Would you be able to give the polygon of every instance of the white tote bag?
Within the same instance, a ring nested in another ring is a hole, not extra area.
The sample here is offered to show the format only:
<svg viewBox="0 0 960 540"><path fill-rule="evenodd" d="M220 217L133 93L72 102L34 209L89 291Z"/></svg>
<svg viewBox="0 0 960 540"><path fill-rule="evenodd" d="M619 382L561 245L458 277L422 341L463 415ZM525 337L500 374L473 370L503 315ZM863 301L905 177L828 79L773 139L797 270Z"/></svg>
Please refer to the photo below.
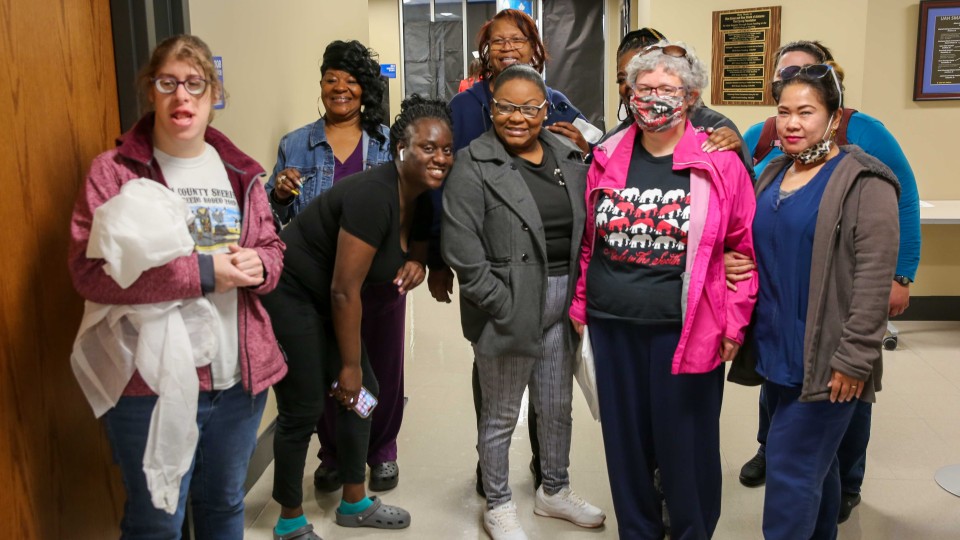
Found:
<svg viewBox="0 0 960 540"><path fill-rule="evenodd" d="M574 374L579 385L586 400L591 413L595 420L599 421L600 417L598 396L594 358L589 336L588 328L585 324L580 346L575 358Z"/></svg>

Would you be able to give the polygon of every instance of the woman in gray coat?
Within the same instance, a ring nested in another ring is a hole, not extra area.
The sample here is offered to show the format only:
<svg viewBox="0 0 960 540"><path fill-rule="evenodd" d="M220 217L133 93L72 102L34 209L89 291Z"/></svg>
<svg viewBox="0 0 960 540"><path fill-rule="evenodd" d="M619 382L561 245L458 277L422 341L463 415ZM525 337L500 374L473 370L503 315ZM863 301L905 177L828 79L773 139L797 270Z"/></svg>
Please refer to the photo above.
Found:
<svg viewBox="0 0 960 540"><path fill-rule="evenodd" d="M536 514L565 519L583 527L599 527L605 519L604 513L569 489L568 467L572 420L571 415L573 359L576 339L565 313L576 281L577 255L585 217L583 197L587 167L582 163L580 151L567 140L542 129L548 106L546 88L540 75L529 66L517 65L505 69L494 82L491 109L493 128L459 152L443 194L442 253L447 263L457 272L460 288L461 320L465 337L473 344L483 394L478 443L487 507L483 525L492 538L524 539L508 484L508 457L510 441L518 417L523 391L529 384L531 401L537 411L543 482L535 497Z"/></svg>

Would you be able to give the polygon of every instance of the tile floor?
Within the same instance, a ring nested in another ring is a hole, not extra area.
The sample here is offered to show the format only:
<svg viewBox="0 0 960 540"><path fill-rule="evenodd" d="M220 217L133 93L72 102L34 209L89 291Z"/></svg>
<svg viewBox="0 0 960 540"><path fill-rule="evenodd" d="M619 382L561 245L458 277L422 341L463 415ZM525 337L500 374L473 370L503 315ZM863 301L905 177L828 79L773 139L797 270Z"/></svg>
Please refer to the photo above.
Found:
<svg viewBox="0 0 960 540"><path fill-rule="evenodd" d="M480 521L484 503L474 490L476 432L470 386L471 352L460 332L457 304L441 305L433 301L424 286L413 292L408 303L408 344L405 393L410 397L399 442L401 480L397 489L381 494L385 502L404 506L414 516L411 527L400 532L341 528L332 522L339 495L316 493L312 486L312 472L318 463L312 447L304 480L306 514L324 539L355 538L428 539L487 539ZM919 540L960 539L960 499L941 489L932 478L939 467L960 462L960 323L900 323L901 336L898 351L885 353L884 389L874 410L873 430L862 503L840 529L840 540ZM591 417L578 387L574 389L574 437L571 455L572 486L586 498L608 512L606 527L588 531L563 521L533 515L533 481L527 467L530 457L525 412L521 417L511 452L511 485L525 531L531 539L617 538L617 530L605 468L600 427ZM722 540L760 539L763 488L744 488L737 480L739 468L756 451L757 389L727 384L721 419L721 450L723 462L723 512L714 538ZM247 539L268 540L280 508L270 497L272 466L247 496Z"/></svg>

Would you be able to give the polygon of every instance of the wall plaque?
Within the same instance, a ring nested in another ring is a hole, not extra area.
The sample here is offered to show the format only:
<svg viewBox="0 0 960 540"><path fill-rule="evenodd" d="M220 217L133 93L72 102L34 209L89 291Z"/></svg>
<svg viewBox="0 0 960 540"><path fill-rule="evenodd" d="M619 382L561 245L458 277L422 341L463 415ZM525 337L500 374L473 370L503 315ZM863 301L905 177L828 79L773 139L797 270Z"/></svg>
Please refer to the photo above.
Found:
<svg viewBox="0 0 960 540"><path fill-rule="evenodd" d="M929 100L960 99L960 1L920 1L920 7L914 93L914 101Z"/></svg>
<svg viewBox="0 0 960 540"><path fill-rule="evenodd" d="M713 12L713 25L711 87L711 104L716 105L770 105L774 103L769 89L774 67L774 56L780 45L780 6Z"/></svg>

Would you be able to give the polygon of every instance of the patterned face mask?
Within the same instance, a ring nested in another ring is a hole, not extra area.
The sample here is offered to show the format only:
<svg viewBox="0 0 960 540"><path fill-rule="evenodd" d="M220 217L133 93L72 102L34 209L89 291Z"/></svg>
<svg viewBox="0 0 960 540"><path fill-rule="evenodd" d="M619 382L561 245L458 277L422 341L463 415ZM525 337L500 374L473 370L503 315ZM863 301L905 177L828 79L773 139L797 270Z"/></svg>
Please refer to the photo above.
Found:
<svg viewBox="0 0 960 540"><path fill-rule="evenodd" d="M682 118L684 100L683 96L661 96L653 94L641 97L635 95L630 98L630 109L638 126L644 131L651 132L658 132L668 130L681 122Z"/></svg>
<svg viewBox="0 0 960 540"><path fill-rule="evenodd" d="M784 152L786 155L795 161L805 165L815 164L825 159L831 149L834 135L831 131L831 127L829 123L822 139L820 141L798 153L793 154Z"/></svg>

